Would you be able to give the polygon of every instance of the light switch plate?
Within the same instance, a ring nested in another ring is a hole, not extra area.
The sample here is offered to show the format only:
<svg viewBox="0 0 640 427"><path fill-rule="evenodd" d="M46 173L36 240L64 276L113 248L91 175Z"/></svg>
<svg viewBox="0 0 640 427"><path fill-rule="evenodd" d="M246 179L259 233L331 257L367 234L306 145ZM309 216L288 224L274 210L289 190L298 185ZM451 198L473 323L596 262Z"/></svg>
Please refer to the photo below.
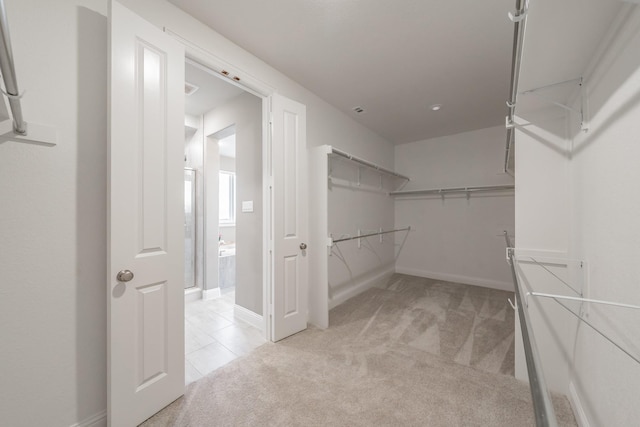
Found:
<svg viewBox="0 0 640 427"><path fill-rule="evenodd" d="M242 212L249 213L247 212L252 212L254 211L253 206L253 201L242 201Z"/></svg>

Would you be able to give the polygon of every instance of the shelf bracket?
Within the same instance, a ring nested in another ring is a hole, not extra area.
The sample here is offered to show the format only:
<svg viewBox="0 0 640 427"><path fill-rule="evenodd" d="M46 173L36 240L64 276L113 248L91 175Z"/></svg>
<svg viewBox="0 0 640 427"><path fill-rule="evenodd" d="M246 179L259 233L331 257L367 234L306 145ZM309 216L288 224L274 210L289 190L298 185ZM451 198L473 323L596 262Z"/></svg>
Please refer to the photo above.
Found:
<svg viewBox="0 0 640 427"><path fill-rule="evenodd" d="M7 120L0 122L0 142L11 141L51 147L56 146L58 141L58 133L56 128L49 126L32 123L24 123L25 129L28 129L24 134L16 133L13 123L13 120Z"/></svg>
<svg viewBox="0 0 640 427"><path fill-rule="evenodd" d="M584 132L588 131L585 121L584 106L584 94L583 77L574 79L552 84L520 92L520 95L532 95L542 100L572 113L577 114L580 118L580 130ZM575 108L552 99L539 93L540 91L554 87L568 84L577 83L579 87L579 108ZM510 122L507 116L506 127L507 129L518 126L512 121ZM511 109L511 106L508 101L507 104Z"/></svg>

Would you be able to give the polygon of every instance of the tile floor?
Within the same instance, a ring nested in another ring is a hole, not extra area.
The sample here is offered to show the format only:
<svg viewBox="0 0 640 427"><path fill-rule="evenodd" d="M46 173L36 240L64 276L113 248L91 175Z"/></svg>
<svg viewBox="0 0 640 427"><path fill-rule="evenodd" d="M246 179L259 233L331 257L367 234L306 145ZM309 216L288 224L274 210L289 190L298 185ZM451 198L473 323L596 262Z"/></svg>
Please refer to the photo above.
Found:
<svg viewBox="0 0 640 427"><path fill-rule="evenodd" d="M204 301L200 300L185 303L185 380L186 384L196 381L237 358L245 355L266 342L261 331L254 327L234 317L233 310L235 298L235 292L230 290L217 299Z"/></svg>

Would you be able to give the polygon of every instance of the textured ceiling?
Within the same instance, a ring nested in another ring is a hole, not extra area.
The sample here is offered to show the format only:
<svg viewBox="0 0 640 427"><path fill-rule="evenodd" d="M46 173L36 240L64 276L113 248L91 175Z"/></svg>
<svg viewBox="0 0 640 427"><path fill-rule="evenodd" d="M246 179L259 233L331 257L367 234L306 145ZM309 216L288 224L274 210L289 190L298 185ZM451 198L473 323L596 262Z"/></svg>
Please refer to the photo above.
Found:
<svg viewBox="0 0 640 427"><path fill-rule="evenodd" d="M366 126L395 143L403 143L503 124L509 85L513 27L506 14L515 7L515 0L452 1L448 0L224 0L169 0L174 4L301 84ZM444 104L440 112L431 112L428 107L433 104ZM356 106L364 107L365 112L358 115L351 110Z"/></svg>

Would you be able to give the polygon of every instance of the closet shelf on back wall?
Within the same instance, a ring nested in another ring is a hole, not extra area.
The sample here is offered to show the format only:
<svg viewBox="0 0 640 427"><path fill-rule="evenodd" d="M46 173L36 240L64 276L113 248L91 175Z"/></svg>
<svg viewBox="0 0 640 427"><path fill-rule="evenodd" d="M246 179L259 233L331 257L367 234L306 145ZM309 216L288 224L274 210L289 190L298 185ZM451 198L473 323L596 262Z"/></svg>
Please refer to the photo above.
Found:
<svg viewBox="0 0 640 427"><path fill-rule="evenodd" d="M514 191L515 187L514 185L495 185L493 186L484 186L462 187L431 189L424 189L401 191L394 191L389 194L393 196L418 196L439 195L443 197L447 194L460 193L466 193L467 197L469 197L471 193L486 192L509 191Z"/></svg>
<svg viewBox="0 0 640 427"><path fill-rule="evenodd" d="M310 174L309 188L310 196L310 236L309 267L309 322L320 328L327 328L329 324L329 310L351 297L363 292L388 273L388 266L394 264L397 234L404 237L412 231L410 227L395 228L393 220L393 200L389 193L396 191L409 181L409 177L328 145L324 145L310 150L309 162Z"/></svg>

